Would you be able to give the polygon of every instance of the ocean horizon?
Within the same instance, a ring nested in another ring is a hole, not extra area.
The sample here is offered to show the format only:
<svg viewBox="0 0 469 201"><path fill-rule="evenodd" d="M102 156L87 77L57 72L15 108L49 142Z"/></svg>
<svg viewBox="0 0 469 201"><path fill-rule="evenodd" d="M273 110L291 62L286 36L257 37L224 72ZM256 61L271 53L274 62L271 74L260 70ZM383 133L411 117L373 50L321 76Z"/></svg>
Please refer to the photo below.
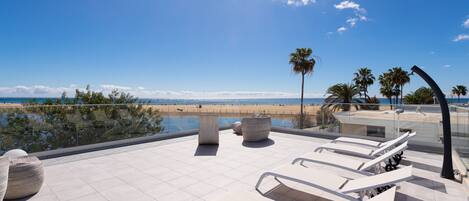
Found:
<svg viewBox="0 0 469 201"><path fill-rule="evenodd" d="M206 104L229 105L295 105L300 104L300 98L264 98L242 99L160 99L144 98L140 98L137 100L141 103L161 105L195 105L199 104L203 105ZM7 104L22 104L34 102L37 103L44 103L48 99L55 99L57 98L34 97L0 97L0 103ZM304 104L309 105L315 105L324 103L325 98L304 98ZM458 100L457 98L448 98L448 103L454 103L458 104L465 103L469 103L469 98L462 98ZM378 98L381 104L389 104L389 100L386 98Z"/></svg>

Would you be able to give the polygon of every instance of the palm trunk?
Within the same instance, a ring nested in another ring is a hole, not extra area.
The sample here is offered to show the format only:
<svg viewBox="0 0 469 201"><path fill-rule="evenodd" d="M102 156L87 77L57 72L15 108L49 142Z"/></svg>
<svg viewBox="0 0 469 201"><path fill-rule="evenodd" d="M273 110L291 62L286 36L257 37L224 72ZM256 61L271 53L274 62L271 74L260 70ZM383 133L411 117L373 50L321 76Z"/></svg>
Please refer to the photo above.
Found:
<svg viewBox="0 0 469 201"><path fill-rule="evenodd" d="M303 118L304 120L303 116L304 118L303 113L303 106L304 90L304 78L305 74L303 71L302 75L302 79L301 94L301 102L300 106L301 104L300 113L300 129L303 129Z"/></svg>
<svg viewBox="0 0 469 201"><path fill-rule="evenodd" d="M392 111L393 108L392 101L392 97L388 97L391 108Z"/></svg>
<svg viewBox="0 0 469 201"><path fill-rule="evenodd" d="M402 106L403 102L403 85L401 85L401 89L400 93L401 99L400 103Z"/></svg>

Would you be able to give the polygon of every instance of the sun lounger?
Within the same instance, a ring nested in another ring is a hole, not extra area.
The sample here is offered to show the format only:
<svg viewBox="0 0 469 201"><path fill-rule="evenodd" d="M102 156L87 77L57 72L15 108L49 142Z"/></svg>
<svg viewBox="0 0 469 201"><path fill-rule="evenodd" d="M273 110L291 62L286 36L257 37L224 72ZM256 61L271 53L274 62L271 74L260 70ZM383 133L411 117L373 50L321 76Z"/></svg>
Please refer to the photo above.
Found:
<svg viewBox="0 0 469 201"><path fill-rule="evenodd" d="M371 176L366 176L356 179L350 179L331 173L295 165L285 165L271 171L263 173L256 184L256 188L259 192L259 187L265 177L271 176L275 177L277 181L285 180L294 182L309 186L316 189L339 196L344 198L353 200L357 198L350 194L352 193L358 193L361 199L370 193L377 193L376 189L408 180L412 178L412 166L408 166L397 170ZM325 194L321 193L319 194L323 195Z"/></svg>
<svg viewBox="0 0 469 201"><path fill-rule="evenodd" d="M357 138L345 137L340 137L336 139L330 142L333 143L344 143L356 145L367 146L374 148L378 148L383 146L390 142L381 142L370 140ZM414 137L416 135L415 131L414 133L405 132L407 133L403 134L397 138L396 137L397 141L398 144L403 142L410 138Z"/></svg>
<svg viewBox="0 0 469 201"><path fill-rule="evenodd" d="M367 148L358 146L355 146L350 144L328 143L325 144L315 149L315 152L321 152L324 150L332 151L340 153L343 153L356 156L373 159L379 156L398 145L408 140L408 138L404 141L400 138L396 138L396 139L388 141L382 146L376 149Z"/></svg>
<svg viewBox="0 0 469 201"><path fill-rule="evenodd" d="M372 172L374 167L374 173L377 174L381 173L383 167L380 166L381 163L386 163L385 170L392 170L397 167L387 167L390 166L397 166L400 161L395 161L394 157L407 148L408 141L384 153L378 157L365 162L353 159L342 155L330 153L323 153L311 152L293 160L292 164L298 163L303 164L304 161L327 165L344 169L366 175L372 175L371 170Z"/></svg>

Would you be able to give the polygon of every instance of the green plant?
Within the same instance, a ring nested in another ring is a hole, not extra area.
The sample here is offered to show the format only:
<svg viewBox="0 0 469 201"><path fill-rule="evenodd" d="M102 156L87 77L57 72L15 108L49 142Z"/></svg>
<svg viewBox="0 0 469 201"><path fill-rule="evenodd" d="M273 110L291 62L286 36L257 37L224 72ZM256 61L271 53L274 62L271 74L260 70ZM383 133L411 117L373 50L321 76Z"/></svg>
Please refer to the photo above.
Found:
<svg viewBox="0 0 469 201"><path fill-rule="evenodd" d="M360 91L356 85L340 83L329 87L326 93L330 95L324 100L325 104L321 107L326 108L332 108L333 111L341 110L344 111L349 111L351 108L351 106L356 106L354 107L358 108L357 104L362 102L360 100L355 97L359 95Z"/></svg>
<svg viewBox="0 0 469 201"><path fill-rule="evenodd" d="M365 67L366 68L362 68L358 69L356 73L354 73L354 77L353 82L354 80L356 87L357 85L360 91L360 98L363 92L364 95L365 100L366 99L369 98L367 94L368 92L368 88L369 86L374 84L375 78L370 69Z"/></svg>
<svg viewBox="0 0 469 201"><path fill-rule="evenodd" d="M408 94L404 97L404 103L407 104L433 104L434 102L434 94L432 89L427 87L422 87L413 92L412 92Z"/></svg>
<svg viewBox="0 0 469 201"><path fill-rule="evenodd" d="M460 97L461 95L464 96L467 94L467 87L463 85L456 85L456 86L452 88L452 93L456 95L457 95L458 99L458 102L460 102Z"/></svg>
<svg viewBox="0 0 469 201"><path fill-rule="evenodd" d="M74 98L66 98L65 93L61 99L48 99L44 104L32 103L21 108L9 109L2 109L2 114L5 115L4 123L0 125L0 153L7 150L15 148L21 148L28 152L35 152L96 143L131 138L159 133L165 129L161 125L162 119L158 111L137 103L138 99L127 93L120 92L115 90L107 96L100 92L92 92L88 87L86 91L79 91L78 89Z"/></svg>

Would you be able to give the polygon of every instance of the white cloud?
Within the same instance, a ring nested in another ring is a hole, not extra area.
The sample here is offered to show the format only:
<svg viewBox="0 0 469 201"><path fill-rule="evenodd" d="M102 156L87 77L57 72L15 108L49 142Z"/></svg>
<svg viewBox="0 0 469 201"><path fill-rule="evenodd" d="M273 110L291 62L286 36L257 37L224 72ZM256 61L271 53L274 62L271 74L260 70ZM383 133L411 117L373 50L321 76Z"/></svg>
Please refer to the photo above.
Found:
<svg viewBox="0 0 469 201"><path fill-rule="evenodd" d="M358 20L358 18L350 18L345 21L351 26L349 27L355 27L356 24Z"/></svg>
<svg viewBox="0 0 469 201"><path fill-rule="evenodd" d="M466 28L469 28L469 18L467 19L463 22L462 26Z"/></svg>
<svg viewBox="0 0 469 201"><path fill-rule="evenodd" d="M343 27L339 27L337 30L338 33L342 33L346 31L347 29L348 28L341 26Z"/></svg>
<svg viewBox="0 0 469 201"><path fill-rule="evenodd" d="M456 42L462 41L469 40L469 35L467 34L460 34L454 38L453 41Z"/></svg>
<svg viewBox="0 0 469 201"><path fill-rule="evenodd" d="M360 10L360 5L352 1L345 0L347 1L343 1L338 4L336 4L333 6L337 9L341 10L345 9L349 9Z"/></svg>
<svg viewBox="0 0 469 201"><path fill-rule="evenodd" d="M316 3L316 0L287 0L287 5L296 6L304 6L314 3Z"/></svg>
<svg viewBox="0 0 469 201"><path fill-rule="evenodd" d="M287 92L263 91L184 91L162 90L153 90L142 87L132 87L109 84L103 84L96 88L90 88L94 91L102 92L105 94L109 94L114 89L118 89L121 91L127 92L139 98L182 99L238 99L261 98L298 98L300 94ZM0 97L60 97L63 92L66 92L68 97L74 97L76 86L62 87L52 87L40 85L34 85L30 86L0 87ZM323 97L323 93L305 93L305 97L314 98ZM85 88L77 88L81 90Z"/></svg>
<svg viewBox="0 0 469 201"><path fill-rule="evenodd" d="M102 89L107 91L108 90L110 91L114 89L123 90L132 90L132 88L131 87L121 86L110 84L102 84L104 85L100 85L100 86Z"/></svg>
<svg viewBox="0 0 469 201"><path fill-rule="evenodd" d="M357 24L359 22L363 22L368 21L366 14L368 12L357 3L352 1L346 0L344 1L343 1L338 4L334 4L334 7L339 10L353 10L353 16L347 18L345 22L350 28L354 28ZM342 33L348 29L344 25L337 30L338 33Z"/></svg>
<svg viewBox="0 0 469 201"><path fill-rule="evenodd" d="M446 64L442 66L445 68L448 68L452 66L448 64Z"/></svg>

